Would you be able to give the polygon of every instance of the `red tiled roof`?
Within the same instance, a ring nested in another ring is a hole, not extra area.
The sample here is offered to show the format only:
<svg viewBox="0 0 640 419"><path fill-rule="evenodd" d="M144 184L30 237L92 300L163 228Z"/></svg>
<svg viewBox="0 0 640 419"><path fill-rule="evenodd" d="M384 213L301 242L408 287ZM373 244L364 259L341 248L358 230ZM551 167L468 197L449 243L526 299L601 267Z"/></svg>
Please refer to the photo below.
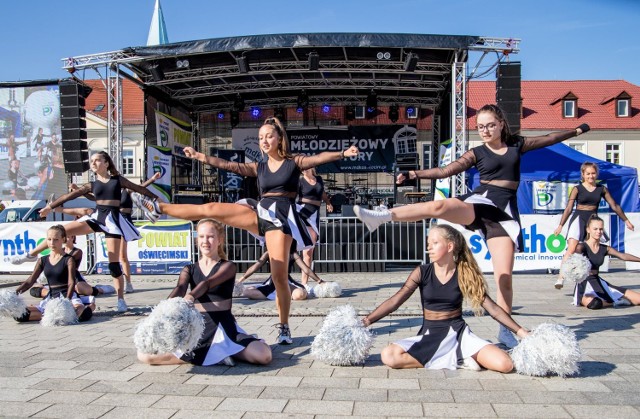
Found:
<svg viewBox="0 0 640 419"><path fill-rule="evenodd" d="M523 116L521 123L521 130L542 130L571 129L583 123L589 124L592 129L608 130L613 129L625 130L629 129L640 130L640 87L623 80L612 80L608 81L594 80L584 81L521 81L521 93L523 109ZM490 103L495 103L495 81L470 81L467 90L469 112L469 129L475 129L475 111L484 105ZM562 118L562 101L551 104L557 99L563 97L570 92L577 97L578 118ZM631 98L631 117L615 117L615 101L610 100L617 97L626 92Z"/></svg>
<svg viewBox="0 0 640 419"><path fill-rule="evenodd" d="M122 94L123 98L122 113L123 125L134 125L143 124L144 118L144 95L142 90L134 83L126 79L122 79ZM108 116L108 107L106 90L102 80L84 80L85 84L89 85L93 90L91 94L87 97L85 107L86 111L107 120ZM100 105L104 106L102 110L95 110Z"/></svg>

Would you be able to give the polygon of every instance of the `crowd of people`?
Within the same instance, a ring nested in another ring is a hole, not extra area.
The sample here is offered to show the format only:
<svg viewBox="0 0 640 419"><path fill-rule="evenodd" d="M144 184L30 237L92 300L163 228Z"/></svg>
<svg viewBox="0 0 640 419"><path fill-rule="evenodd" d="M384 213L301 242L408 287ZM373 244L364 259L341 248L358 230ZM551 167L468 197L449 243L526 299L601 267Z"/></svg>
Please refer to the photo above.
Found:
<svg viewBox="0 0 640 419"><path fill-rule="evenodd" d="M261 285L244 289L244 296L256 299L275 299L279 320L276 344L293 344L289 317L291 301L309 298L308 278L323 282L313 271L313 249L320 237L319 218L322 201L332 211L322 178L315 173L315 166L359 155L356 147L311 156L290 154L286 130L277 118L267 118L259 130L259 146L265 158L261 162L235 163L185 147L185 156L214 167L258 180L260 200L234 203L215 202L199 205L162 203L144 186L136 185L119 174L107 152L98 152L90 158L95 180L49 202L40 215L60 209L63 202L88 194L96 201L96 210L85 210L76 221L49 229L46 240L26 255L14 258L13 262L37 261L33 273L16 291L20 294L29 290L43 272L49 285L31 294L44 299L38 307L32 306L18 321L39 320L50 298L62 295L74 302L80 320L88 320L96 306L93 298L106 290L88 285L76 271L81 256L73 246L73 237L99 231L105 234L113 286L118 298L117 311L128 310L123 295L130 282L130 269L121 251L127 243L140 237L130 215L134 203L153 222L163 215L197 222L198 262L185 266L168 298L181 297L192 303L205 319L205 331L193 353L137 354L141 362L152 364L192 363L196 365L233 364L235 360L264 365L272 360L271 348L262 340L242 330L231 313L233 288L268 262L270 277ZM480 174L480 186L466 196L391 208L354 208L357 216L372 232L385 222L442 219L478 232L484 238L491 254L497 293L495 301L488 295L488 286L462 234L450 225L438 225L430 229L427 245L430 263L414 268L398 292L361 320L366 328L400 307L418 289L423 307L423 325L417 336L395 342L381 351L382 362L392 368L487 369L507 373L514 367L505 349L514 348L530 332L511 318L513 299L512 279L515 254L523 249L516 193L520 179L520 160L523 153L560 142L587 132L590 126L584 124L575 129L534 137L512 135L501 108L488 104L477 111L477 126L482 142L445 167L400 173L395 180L400 183L407 179L439 179L453 176L475 166ZM640 304L640 293L611 284L601 278L598 270L607 255L630 261L640 261L638 257L607 247L602 220L596 216L599 199L604 198L630 229L634 228L606 188L597 184L597 165L586 162L582 167L582 183L573 189L556 235L570 219L568 255L576 252L587 256L593 268L586 281L575 286L574 304L596 310L611 305ZM225 225L248 231L265 245L265 253L237 282L236 265L225 256ZM462 317L464 300L478 316L486 311L499 323L498 346L474 334ZM291 277L292 261L302 269L300 283ZM38 258L38 254L48 248L51 254Z"/></svg>

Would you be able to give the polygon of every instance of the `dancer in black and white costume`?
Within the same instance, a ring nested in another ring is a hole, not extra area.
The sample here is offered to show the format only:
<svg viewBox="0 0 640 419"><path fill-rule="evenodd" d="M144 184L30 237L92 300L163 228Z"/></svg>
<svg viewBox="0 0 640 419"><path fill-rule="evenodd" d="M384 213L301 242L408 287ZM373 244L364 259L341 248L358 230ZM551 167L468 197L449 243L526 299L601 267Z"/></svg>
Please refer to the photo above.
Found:
<svg viewBox="0 0 640 419"><path fill-rule="evenodd" d="M412 272L400 290L363 319L364 326L372 324L398 309L419 288L424 315L423 326L416 337L400 340L386 347L381 354L382 362L392 368L410 368L447 369L465 368L479 370L481 366L491 370L507 373L513 369L512 361L507 353L491 343L476 336L462 318L462 299L467 299L476 314L480 314L485 310L498 322L522 338L529 332L521 327L499 306L486 294L487 286L483 276L462 234L449 225L439 225L431 228L428 238L428 251L431 263L420 266Z"/></svg>
<svg viewBox="0 0 640 419"><path fill-rule="evenodd" d="M610 284L599 276L599 268L604 262L606 256L612 256L625 261L640 262L640 257L618 251L600 242L604 232L604 221L595 214L589 218L586 226L587 238L584 242L579 243L576 248L576 253L586 256L593 266L587 279L575 285L573 300L573 304L577 306L584 306L590 309L598 309L613 306L640 305L640 293L632 290Z"/></svg>
<svg viewBox="0 0 640 419"><path fill-rule="evenodd" d="M243 296L250 299L259 300L265 299L272 300L276 300L276 288L271 274L264 282L257 286L248 286L244 288ZM303 265L310 270L302 261L294 249L291 254L291 258L289 262L289 268L288 283L291 293L291 300L305 300L308 296L308 292L303 285L292 278L290 273L292 261L298 262L299 266ZM269 259L269 255L266 250L254 265L250 266L237 283L242 283L261 268Z"/></svg>
<svg viewBox="0 0 640 419"><path fill-rule="evenodd" d="M569 225L567 233L568 247L563 257L563 262L574 252L578 243L586 240L586 225L592 215L597 214L599 203L604 198L611 208L625 223L627 228L633 231L634 227L604 185L597 185L598 167L595 163L590 162L586 162L581 165L581 182L572 189L565 209L560 222L554 232L555 236L560 234L567 220L569 220ZM555 289L562 289L564 282L561 275L555 283ZM603 243L609 242L609 239L605 231L601 239ZM571 213L574 207L575 202L575 212Z"/></svg>
<svg viewBox="0 0 640 419"><path fill-rule="evenodd" d="M543 136L528 138L511 134L503 112L496 105L486 105L477 111L477 126L483 144L466 152L458 159L445 167L425 170L412 170L398 175L397 182L401 183L408 178L439 179L453 176L475 166L479 172L481 185L471 193L460 197L396 207L392 209L369 210L355 206L354 211L370 230L374 230L383 223L391 221L417 221L430 218L440 218L475 231L484 238L491 255L494 277L497 284L497 304L511 314L513 296L512 279L515 251L523 249L516 192L520 181L520 162L522 154L532 150L552 145L589 131L589 125L583 124L574 130L553 133ZM505 327L499 327L498 340L509 348L518 343Z"/></svg>
<svg viewBox="0 0 640 419"><path fill-rule="evenodd" d="M30 289L36 282L38 277L42 274L46 277L48 288L48 295L36 306L28 306L24 316L15 319L19 322L37 321L41 320L47 305L52 299L60 297L69 299L75 308L79 321L86 321L90 319L95 309L94 296L80 297L75 292L77 266L73 257L64 251L66 236L65 228L61 225L55 225L48 229L46 238L44 242L50 251L49 254L38 259L33 272L26 281L15 290L18 295Z"/></svg>
<svg viewBox="0 0 640 419"><path fill-rule="evenodd" d="M114 286L118 295L117 310L122 313L128 309L124 299L124 282L119 261L120 243L121 237L128 241L136 240L140 238L139 232L132 223L120 213L121 188L126 188L144 195L150 200L155 200L156 196L145 188L133 183L119 174L112 160L106 152L100 151L92 155L90 167L96 176L96 180L86 184L46 205L40 212L41 217L46 217L50 211L68 201L80 196L92 193L96 200L96 210L91 214L65 225L66 235L85 235L94 232L105 232L110 274L114 279ZM35 260L36 256L45 249L46 245L42 243L33 250L24 255L18 255L10 261L15 264L19 264L30 260Z"/></svg>
<svg viewBox="0 0 640 419"><path fill-rule="evenodd" d="M138 353L138 359L142 362L150 364L175 364L188 363L207 366L222 362L230 365L234 364L229 357L256 364L268 364L272 358L271 350L264 342L248 334L239 327L231 311L236 269L235 264L227 260L224 250L224 226L212 219L204 219L199 222L196 230L200 257L198 262L187 266L182 270L176 288L170 293L169 298L182 297L194 303L195 308L205 317L205 331L193 353L157 354L148 354Z"/></svg>
<svg viewBox="0 0 640 419"><path fill-rule="evenodd" d="M197 152L191 147L184 147L185 156L224 170L250 177L257 177L261 196L257 216L251 208L233 203L210 203L201 205L154 203L133 193L133 200L138 206L147 210L154 216L165 214L182 219L195 220L210 217L236 228L240 228L255 235L264 236L269 253L272 276L277 290L276 304L279 312L279 334L277 340L279 344L289 344L293 342L288 324L291 299L287 278L289 252L292 242L296 243L297 250L302 250L313 245L304 222L296 211L295 200L298 193L298 186L301 170L349 157L356 157L359 153L357 147L353 146L344 151L326 152L311 156L290 154L287 134L281 122L276 118L267 118L259 130L259 143L262 151L269 159L258 163L242 163L229 161Z"/></svg>

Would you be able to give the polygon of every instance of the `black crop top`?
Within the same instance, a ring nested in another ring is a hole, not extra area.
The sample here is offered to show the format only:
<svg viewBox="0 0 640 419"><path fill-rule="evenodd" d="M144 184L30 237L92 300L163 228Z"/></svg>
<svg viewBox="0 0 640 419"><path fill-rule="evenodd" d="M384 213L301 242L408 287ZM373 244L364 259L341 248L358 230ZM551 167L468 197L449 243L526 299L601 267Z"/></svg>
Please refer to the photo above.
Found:
<svg viewBox="0 0 640 419"><path fill-rule="evenodd" d="M323 180L321 176L315 176L316 182L314 185L309 184L305 177L301 175L299 182L299 187L298 192L299 198L303 198L316 201L321 201L324 193L324 185Z"/></svg>
<svg viewBox="0 0 640 419"><path fill-rule="evenodd" d="M583 242L578 244L576 248L576 253L581 254L587 257L591 263L591 271L590 275L598 275L599 271L599 267L604 263L606 254L608 253L608 246L601 244L600 243L598 251L594 253L588 244Z"/></svg>
<svg viewBox="0 0 640 419"><path fill-rule="evenodd" d="M71 255L66 254L54 265L50 264L49 255L44 256L39 259L42 264L42 271L46 278L50 288L52 297L57 297L61 295L66 296L68 290L69 278L69 265L76 266Z"/></svg>
<svg viewBox="0 0 640 419"><path fill-rule="evenodd" d="M498 180L513 181L520 182L520 164L522 152L522 147L524 143L522 137L515 136L515 142L507 146L507 151L502 155L492 152L485 144L472 148L476 161L475 165L479 173L480 179L484 181Z"/></svg>
<svg viewBox="0 0 640 419"><path fill-rule="evenodd" d="M592 192L588 191L581 183L576 186L578 192L577 194L576 201L577 205L595 206L596 210L601 200L605 195L606 190L604 186L597 186Z"/></svg>
<svg viewBox="0 0 640 419"><path fill-rule="evenodd" d="M94 195L96 200L116 200L120 201L122 197L121 184L120 180L120 176L111 176L108 182L102 182L98 180L91 182L91 190Z"/></svg>
<svg viewBox="0 0 640 419"><path fill-rule="evenodd" d="M198 263L185 266L181 272L179 282L188 281L189 286L192 291L200 284L212 278L218 271L223 277L216 281L216 284L210 284L207 291L197 298L198 302L202 303L227 300L232 298L233 290L235 282L235 264L225 260L220 260L211 270L207 275L201 269Z"/></svg>
<svg viewBox="0 0 640 419"><path fill-rule="evenodd" d="M422 308L432 311L450 312L462 308L463 296L458 283L458 273L457 268L450 280L446 283L442 284L435 274L435 270L432 264L420 266L420 282L419 286L421 294Z"/></svg>
<svg viewBox="0 0 640 419"><path fill-rule="evenodd" d="M292 192L297 193L301 170L293 159L285 159L276 172L271 172L268 165L268 160L263 162L258 163L257 171L258 183L261 195L268 193L288 193Z"/></svg>

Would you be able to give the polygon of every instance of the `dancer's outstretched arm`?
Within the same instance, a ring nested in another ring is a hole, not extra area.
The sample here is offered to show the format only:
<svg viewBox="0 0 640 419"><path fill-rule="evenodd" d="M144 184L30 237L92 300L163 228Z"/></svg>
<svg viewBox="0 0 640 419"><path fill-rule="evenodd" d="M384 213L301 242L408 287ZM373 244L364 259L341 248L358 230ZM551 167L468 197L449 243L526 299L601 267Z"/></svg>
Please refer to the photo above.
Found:
<svg viewBox="0 0 640 419"><path fill-rule="evenodd" d="M443 167L436 167L431 169L419 170L412 170L397 174L396 183L400 184L407 179L441 179L451 177L467 170L476 165L476 157L472 148L466 152L458 159Z"/></svg>
<svg viewBox="0 0 640 419"><path fill-rule="evenodd" d="M523 338L529 334L529 332L514 321L512 317L503 309L499 306L486 294L482 304L482 306L492 318L516 334L521 338Z"/></svg>
<svg viewBox="0 0 640 419"><path fill-rule="evenodd" d="M543 136L531 137L525 137L522 148L523 153L536 149L546 147L580 135L590 130L589 125L583 124L576 128L576 129L551 133Z"/></svg>
<svg viewBox="0 0 640 419"><path fill-rule="evenodd" d="M25 292L31 288L35 283L40 275L41 275L43 271L44 265L41 258L39 258L36 263L34 270L30 276L16 289L16 294L21 294Z"/></svg>
<svg viewBox="0 0 640 419"><path fill-rule="evenodd" d="M291 256L295 259L294 260L303 273L304 273L313 279L320 284L324 282L324 281L320 279L310 267L305 263L297 252L293 252Z"/></svg>
<svg viewBox="0 0 640 419"><path fill-rule="evenodd" d="M201 152L197 152L191 147L185 147L183 150L186 157L197 160L208 165L221 169L239 174L239 175L247 177L257 177L257 163L247 163L233 162L213 156L208 156Z"/></svg>
<svg viewBox="0 0 640 419"><path fill-rule="evenodd" d="M606 187L604 189L604 198L607 202L612 210L625 222L626 227L632 231L634 231L634 226L629 220L617 202L613 198Z"/></svg>
<svg viewBox="0 0 640 419"><path fill-rule="evenodd" d="M363 318L363 322L364 326L368 326L383 318L398 309L414 292L419 287L421 276L421 269L419 265L418 267L414 269L398 292L380 305L371 313Z"/></svg>
<svg viewBox="0 0 640 419"><path fill-rule="evenodd" d="M145 187L134 183L122 176L120 176L120 180L121 186L132 191L137 192L150 198L155 200L158 197L150 191Z"/></svg>
<svg viewBox="0 0 640 419"><path fill-rule="evenodd" d="M268 251L265 251L260 257L253 265L249 267L242 277L237 281L238 284L241 283L247 279L261 268L269 259L269 255Z"/></svg>
<svg viewBox="0 0 640 419"><path fill-rule="evenodd" d="M352 146L345 150L332 152L327 151L314 155L308 156L299 154L294 156L295 161L299 168L303 170L311 168L345 158L357 156L359 153L358 147Z"/></svg>
<svg viewBox="0 0 640 419"><path fill-rule="evenodd" d="M609 246L607 249L607 254L609 255L617 258L624 261L635 262L640 262L640 258L634 255L622 252L620 252Z"/></svg>
<svg viewBox="0 0 640 419"><path fill-rule="evenodd" d="M179 276L177 285L171 292L168 297L169 298L180 297L184 297L188 291L191 276L190 271L192 265L188 265L184 267Z"/></svg>
<svg viewBox="0 0 640 419"><path fill-rule="evenodd" d="M46 217L51 210L59 206L68 201L84 195L91 192L91 184L87 183L77 189L70 192L61 196L57 199L51 203L46 205L46 206L38 212L42 218Z"/></svg>

